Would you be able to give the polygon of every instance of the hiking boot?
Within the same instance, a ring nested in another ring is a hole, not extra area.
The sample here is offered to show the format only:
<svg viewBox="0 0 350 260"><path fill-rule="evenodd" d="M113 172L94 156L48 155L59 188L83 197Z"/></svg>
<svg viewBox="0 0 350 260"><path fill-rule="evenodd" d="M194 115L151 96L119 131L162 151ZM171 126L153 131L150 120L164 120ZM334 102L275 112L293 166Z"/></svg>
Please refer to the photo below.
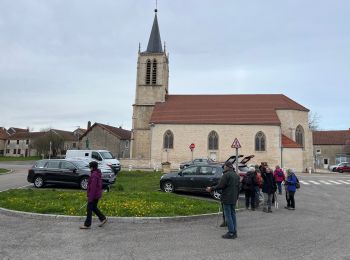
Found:
<svg viewBox="0 0 350 260"><path fill-rule="evenodd" d="M250 209L253 211L255 211L255 208Z"/></svg>
<svg viewBox="0 0 350 260"><path fill-rule="evenodd" d="M286 209L290 209L290 207L288 206L283 207Z"/></svg>
<svg viewBox="0 0 350 260"><path fill-rule="evenodd" d="M105 224L107 223L107 218L106 218L102 221L101 222L99 225L99 227L101 227Z"/></svg>
<svg viewBox="0 0 350 260"><path fill-rule="evenodd" d="M233 239L237 238L237 235L233 233L227 233L224 235L222 235L222 238L227 239Z"/></svg>
<svg viewBox="0 0 350 260"><path fill-rule="evenodd" d="M267 212L270 213L272 213L272 211L270 207Z"/></svg>
<svg viewBox="0 0 350 260"><path fill-rule="evenodd" d="M78 228L82 229L90 229L92 227L83 225Z"/></svg>
<svg viewBox="0 0 350 260"><path fill-rule="evenodd" d="M222 223L221 223L220 227L226 227L228 225L226 224L228 223L224 222Z"/></svg>
<svg viewBox="0 0 350 260"><path fill-rule="evenodd" d="M291 208L287 208L290 210L295 210L295 208L289 207Z"/></svg>
<svg viewBox="0 0 350 260"><path fill-rule="evenodd" d="M268 212L267 208L263 208L263 212L267 212L266 213Z"/></svg>

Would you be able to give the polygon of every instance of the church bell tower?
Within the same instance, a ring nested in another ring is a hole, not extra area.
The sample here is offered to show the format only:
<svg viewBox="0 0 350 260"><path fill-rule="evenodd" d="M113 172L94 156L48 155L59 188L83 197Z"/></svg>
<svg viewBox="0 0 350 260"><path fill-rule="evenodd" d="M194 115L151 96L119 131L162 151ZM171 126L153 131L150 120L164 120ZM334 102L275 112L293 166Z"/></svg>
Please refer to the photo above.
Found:
<svg viewBox="0 0 350 260"><path fill-rule="evenodd" d="M168 80L169 76L168 57L162 46L158 24L157 15L157 9L155 9L155 14L152 28L146 51L141 52L140 47L139 49L137 65L137 72L136 87L135 102L133 105L132 132L131 141L131 157L134 159L150 159L151 139L150 120L156 102L165 102L166 95L168 94Z"/></svg>

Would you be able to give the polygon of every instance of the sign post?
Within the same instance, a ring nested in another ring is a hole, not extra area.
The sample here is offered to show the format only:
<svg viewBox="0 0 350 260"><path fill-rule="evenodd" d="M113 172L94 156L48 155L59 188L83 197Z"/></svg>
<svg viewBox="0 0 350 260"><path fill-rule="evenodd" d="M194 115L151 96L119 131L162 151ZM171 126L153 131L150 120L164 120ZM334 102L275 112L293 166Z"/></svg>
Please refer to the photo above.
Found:
<svg viewBox="0 0 350 260"><path fill-rule="evenodd" d="M231 146L231 148L237 149L236 150L236 162L235 160L236 168L236 173L239 174L238 163L238 149L241 148L241 145L237 138L235 138Z"/></svg>
<svg viewBox="0 0 350 260"><path fill-rule="evenodd" d="M193 161L193 151L195 147L195 144L193 143L191 143L189 147L191 151L192 155L192 163Z"/></svg>

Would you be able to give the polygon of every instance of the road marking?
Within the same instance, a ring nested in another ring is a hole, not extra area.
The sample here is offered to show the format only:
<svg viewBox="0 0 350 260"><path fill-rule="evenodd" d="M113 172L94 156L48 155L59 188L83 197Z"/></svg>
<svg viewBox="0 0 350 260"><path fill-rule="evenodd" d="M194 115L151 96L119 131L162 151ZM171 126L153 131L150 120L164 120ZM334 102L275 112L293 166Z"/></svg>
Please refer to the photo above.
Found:
<svg viewBox="0 0 350 260"><path fill-rule="evenodd" d="M332 184L323 180L320 180L320 182L324 184L330 185Z"/></svg>
<svg viewBox="0 0 350 260"><path fill-rule="evenodd" d="M305 185L311 185L305 181L300 180L300 184L301 183Z"/></svg>
<svg viewBox="0 0 350 260"><path fill-rule="evenodd" d="M338 181L329 180L329 182L333 183L338 185L342 183L336 182Z"/></svg>
<svg viewBox="0 0 350 260"><path fill-rule="evenodd" d="M315 181L310 180L309 182L313 183L314 184L319 185L321 184Z"/></svg>
<svg viewBox="0 0 350 260"><path fill-rule="evenodd" d="M337 180L340 182L346 184L350 184L350 183L342 180Z"/></svg>

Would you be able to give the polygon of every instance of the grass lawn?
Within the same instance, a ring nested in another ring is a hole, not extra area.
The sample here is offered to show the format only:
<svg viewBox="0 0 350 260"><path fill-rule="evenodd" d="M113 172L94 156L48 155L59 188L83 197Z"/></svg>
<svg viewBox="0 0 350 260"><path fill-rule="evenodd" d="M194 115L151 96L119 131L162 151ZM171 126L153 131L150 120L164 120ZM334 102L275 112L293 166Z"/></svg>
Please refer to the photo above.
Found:
<svg viewBox="0 0 350 260"><path fill-rule="evenodd" d="M117 181L112 187L110 192L105 192L99 203L99 207L103 213L109 216L136 216L140 217L159 216L180 216L218 212L218 202L189 198L175 194L167 193L159 191L159 180L162 173L136 171L136 172L121 171L118 175ZM78 190L56 189L48 188L34 189L14 189L0 193L0 207L23 211L34 212L48 214L77 215L85 215L85 207L79 210L80 207L86 203L86 191Z"/></svg>
<svg viewBox="0 0 350 260"><path fill-rule="evenodd" d="M9 170L8 169L0 168L0 175L3 174L5 174L9 172Z"/></svg>
<svg viewBox="0 0 350 260"><path fill-rule="evenodd" d="M26 161L39 160L42 158L39 156L33 156L29 157L0 157L0 162L7 161Z"/></svg>

